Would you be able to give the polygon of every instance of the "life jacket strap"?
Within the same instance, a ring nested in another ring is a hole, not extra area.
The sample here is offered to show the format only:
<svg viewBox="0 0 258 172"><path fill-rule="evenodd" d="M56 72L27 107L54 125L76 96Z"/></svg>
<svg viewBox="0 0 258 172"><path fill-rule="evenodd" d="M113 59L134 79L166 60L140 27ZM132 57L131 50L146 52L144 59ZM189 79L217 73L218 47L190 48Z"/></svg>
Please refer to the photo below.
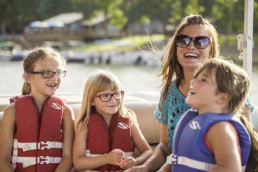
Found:
<svg viewBox="0 0 258 172"><path fill-rule="evenodd" d="M13 156L12 158L12 162L21 163L23 164L23 168L29 167L29 166L37 164L45 164L56 163L60 163L62 159L62 157L53 157L45 156L47 157L42 156L36 157L21 157Z"/></svg>
<svg viewBox="0 0 258 172"><path fill-rule="evenodd" d="M218 165L214 164L208 163L195 160L182 156L178 156L174 154L173 153L171 157L172 161L172 164L177 164L186 166L192 168L200 170L208 171L216 167ZM242 166L242 172L245 172L246 166Z"/></svg>
<svg viewBox="0 0 258 172"><path fill-rule="evenodd" d="M102 155L106 155L104 154L92 154L91 155L90 150L86 150L86 157L97 157ZM133 156L133 152L124 152L124 158L132 157Z"/></svg>
<svg viewBox="0 0 258 172"><path fill-rule="evenodd" d="M173 153L171 157L172 161L172 165L175 164L173 165L177 164L186 166L192 168L200 170L208 171L216 167L218 165L209 163L199 161L192 159L182 156L178 156L174 154Z"/></svg>
<svg viewBox="0 0 258 172"><path fill-rule="evenodd" d="M48 157L50 156L42 157L44 156L36 157L19 157L18 154L18 148L22 149L24 151L37 150L41 149L40 150L56 148L62 148L62 142L55 142L51 141L43 142L36 142L38 143L32 142L24 143L20 142L19 143L17 139L14 139L13 145L12 162L12 166L14 170L16 167L16 163L22 163L24 168L28 167L29 166L34 165L38 162L39 164L46 163L57 163L61 162L61 157Z"/></svg>
<svg viewBox="0 0 258 172"><path fill-rule="evenodd" d="M56 148L62 148L62 142L46 141L47 142L40 141L42 142L30 142L24 143L20 142L19 143L17 139L14 139L14 143L13 145L14 149L20 148L23 149L24 153L26 151L35 150L39 149L40 150Z"/></svg>
<svg viewBox="0 0 258 172"><path fill-rule="evenodd" d="M172 154L171 154L167 156L166 159L166 164L172 164Z"/></svg>

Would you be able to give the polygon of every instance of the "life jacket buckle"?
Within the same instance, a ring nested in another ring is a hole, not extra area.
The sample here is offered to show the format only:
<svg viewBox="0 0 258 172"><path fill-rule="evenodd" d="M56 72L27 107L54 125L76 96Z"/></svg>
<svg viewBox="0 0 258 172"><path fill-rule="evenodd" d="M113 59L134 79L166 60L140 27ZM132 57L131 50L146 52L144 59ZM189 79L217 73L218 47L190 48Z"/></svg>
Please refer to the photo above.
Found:
<svg viewBox="0 0 258 172"><path fill-rule="evenodd" d="M178 156L174 154L171 155L172 164L177 164L178 162Z"/></svg>
<svg viewBox="0 0 258 172"><path fill-rule="evenodd" d="M50 149L50 143L49 145L50 142L49 141L43 142L45 141L41 141L40 144L40 149L42 150L46 149L44 148Z"/></svg>
<svg viewBox="0 0 258 172"><path fill-rule="evenodd" d="M49 159L50 157L49 156L43 157L45 156L40 156L39 159L39 163L41 164L45 164L43 163L48 164L49 164Z"/></svg>

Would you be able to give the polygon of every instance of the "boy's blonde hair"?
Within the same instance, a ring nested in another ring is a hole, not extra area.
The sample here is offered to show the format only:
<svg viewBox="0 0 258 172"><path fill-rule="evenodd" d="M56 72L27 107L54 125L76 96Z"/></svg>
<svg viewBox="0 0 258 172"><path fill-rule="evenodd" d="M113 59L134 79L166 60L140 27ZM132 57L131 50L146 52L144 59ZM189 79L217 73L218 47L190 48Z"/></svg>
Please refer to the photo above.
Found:
<svg viewBox="0 0 258 172"><path fill-rule="evenodd" d="M96 93L102 92L110 88L112 92L113 91L117 91L122 90L122 87L119 80L118 79L113 73L107 71L101 70L98 71L90 75L85 85L82 103L81 109L79 115L78 123L82 122L85 127L88 125L88 122L91 114L95 107L92 104L94 97L98 94ZM118 110L119 115L123 117L128 118L130 119L130 123L132 124L137 121L134 113L132 110L128 109L124 106L124 101L125 100L121 99L121 104Z"/></svg>
<svg viewBox="0 0 258 172"><path fill-rule="evenodd" d="M250 83L249 78L246 72L241 68L232 62L225 60L217 58L212 58L214 59L210 59L206 62L199 68L198 69L195 74L195 78L204 70L208 71L209 75L213 70L215 73L215 75L217 87L217 92L226 93L230 96L230 99L228 103L227 110L228 113L236 114L238 110L240 110L247 97L249 91Z"/></svg>
<svg viewBox="0 0 258 172"><path fill-rule="evenodd" d="M33 72L35 65L35 64L39 59L52 58L56 59L60 58L64 67L66 66L66 62L65 58L60 55L57 51L50 47L37 47L33 49L24 57L23 61L23 65L24 73L29 73ZM23 85L22 94L22 95L26 95L31 93L31 88L30 84L25 81Z"/></svg>

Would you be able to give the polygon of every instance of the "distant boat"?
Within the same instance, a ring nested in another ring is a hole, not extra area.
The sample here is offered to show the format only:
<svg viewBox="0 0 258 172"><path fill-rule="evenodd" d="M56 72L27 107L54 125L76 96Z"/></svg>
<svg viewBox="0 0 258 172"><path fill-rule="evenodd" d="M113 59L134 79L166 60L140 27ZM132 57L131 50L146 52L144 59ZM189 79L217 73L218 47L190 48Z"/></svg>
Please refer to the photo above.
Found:
<svg viewBox="0 0 258 172"><path fill-rule="evenodd" d="M23 59L29 52L28 50L20 50L22 51L17 51L15 54L14 52L10 59L12 61L22 61Z"/></svg>

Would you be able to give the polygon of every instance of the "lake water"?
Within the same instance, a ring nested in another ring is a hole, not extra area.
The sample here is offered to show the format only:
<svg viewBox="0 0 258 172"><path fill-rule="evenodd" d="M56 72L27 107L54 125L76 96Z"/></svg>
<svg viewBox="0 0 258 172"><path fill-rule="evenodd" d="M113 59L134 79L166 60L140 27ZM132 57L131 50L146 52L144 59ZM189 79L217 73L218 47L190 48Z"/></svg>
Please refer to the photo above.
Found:
<svg viewBox="0 0 258 172"><path fill-rule="evenodd" d="M60 94L79 94L83 93L84 85L88 78L89 74L99 69L104 69L112 72L118 77L122 84L125 90L130 93L132 92L147 91L159 91L162 89L158 86L161 82L160 78L156 76L160 71L160 67L156 66L145 66L123 65L91 65L80 63L67 63L67 75L63 80L61 85L57 93ZM23 71L22 66L22 62L18 61L0 61L0 82L1 80L0 89L0 95L20 94L23 81L22 75ZM258 67L257 70L253 71L251 87L251 93L252 97L258 105L258 91L257 87L258 83Z"/></svg>
<svg viewBox="0 0 258 172"><path fill-rule="evenodd" d="M159 91L162 89L159 87L160 79L156 76L159 72L159 67L155 66L144 66L122 65L89 65L81 63L67 63L67 75L63 80L57 94L82 94L84 89L85 82L90 74L98 69L104 69L112 72L118 77L121 82L123 86L125 91L129 93L143 91ZM15 95L21 93L22 85L24 81L22 77L23 70L22 67L22 62L18 61L0 61L0 82L1 80L0 89L0 95Z"/></svg>
<svg viewBox="0 0 258 172"><path fill-rule="evenodd" d="M156 92L162 90L159 86L161 82L160 78L156 76L160 71L160 67L156 66L144 66L122 65L91 65L80 63L67 63L67 75L63 80L57 94L82 94L84 89L84 84L88 78L89 74L99 69L104 69L112 72L118 77L127 93L142 92L151 92L155 91ZM0 89L0 96L9 95L15 95L21 93L23 81L22 75L23 71L22 66L22 62L18 61L13 62L4 60L0 62L0 82L1 80ZM258 67L253 72L251 86L251 96L254 104L258 107L258 91L257 87L258 83Z"/></svg>
<svg viewBox="0 0 258 172"><path fill-rule="evenodd" d="M156 66L144 66L122 65L91 65L80 63L67 63L67 75L63 80L57 94L82 94L83 92L85 83L88 78L89 74L99 69L104 69L112 72L118 77L122 84L126 93L129 94L139 92L154 92L159 93L161 89L159 86L161 82L160 78L156 76L160 71L160 67ZM22 87L24 81L22 77L23 70L22 67L22 62L18 61L10 62L12 61L2 60L0 63L0 96L20 95ZM258 83L258 67L255 67L252 75L251 86L251 97L253 104L255 107L255 113L252 114L255 124L258 128L258 91L257 87Z"/></svg>

